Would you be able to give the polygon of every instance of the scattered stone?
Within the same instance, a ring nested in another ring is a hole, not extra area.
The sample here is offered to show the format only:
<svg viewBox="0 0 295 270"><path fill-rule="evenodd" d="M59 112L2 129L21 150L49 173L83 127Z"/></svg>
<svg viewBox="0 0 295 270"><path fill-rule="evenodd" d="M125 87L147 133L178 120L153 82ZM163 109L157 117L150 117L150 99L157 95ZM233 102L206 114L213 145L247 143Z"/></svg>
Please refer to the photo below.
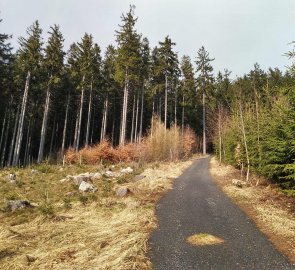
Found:
<svg viewBox="0 0 295 270"><path fill-rule="evenodd" d="M233 179L232 182L232 184L236 186L236 187L243 188L241 187L246 186L246 182L244 181L242 181L237 179Z"/></svg>
<svg viewBox="0 0 295 270"><path fill-rule="evenodd" d="M133 171L134 170L130 167L128 167L126 168L121 170L121 173L132 173Z"/></svg>
<svg viewBox="0 0 295 270"><path fill-rule="evenodd" d="M133 179L134 182L144 179L146 176L142 175L136 175Z"/></svg>
<svg viewBox="0 0 295 270"><path fill-rule="evenodd" d="M83 192L94 192L98 189L96 188L91 184L84 181L82 181L79 186L79 190Z"/></svg>
<svg viewBox="0 0 295 270"><path fill-rule="evenodd" d="M33 207L33 206L29 201L25 200L10 200L6 202L6 209L13 212L20 209Z"/></svg>
<svg viewBox="0 0 295 270"><path fill-rule="evenodd" d="M120 197L122 197L126 196L129 190L127 187L122 186L120 187L116 190L116 195Z"/></svg>
<svg viewBox="0 0 295 270"><path fill-rule="evenodd" d="M73 196L77 195L77 192L73 191L71 192L67 192L65 195L69 197L73 197Z"/></svg>
<svg viewBox="0 0 295 270"><path fill-rule="evenodd" d="M28 254L26 254L27 261L31 263L32 262L36 261L38 259L32 255Z"/></svg>
<svg viewBox="0 0 295 270"><path fill-rule="evenodd" d="M122 174L110 171L107 171L103 173L103 177L104 176L108 178L114 178L122 176L120 175Z"/></svg>
<svg viewBox="0 0 295 270"><path fill-rule="evenodd" d="M97 179L95 180L101 179L102 175L101 173L97 172L98 173L94 173L94 176L93 174L92 179Z"/></svg>
<svg viewBox="0 0 295 270"><path fill-rule="evenodd" d="M16 174L14 173L9 173L11 174L7 175L7 180L12 183L15 183L16 179Z"/></svg>
<svg viewBox="0 0 295 270"><path fill-rule="evenodd" d="M31 174L38 174L40 172L38 170L34 169L32 169L31 172Z"/></svg>

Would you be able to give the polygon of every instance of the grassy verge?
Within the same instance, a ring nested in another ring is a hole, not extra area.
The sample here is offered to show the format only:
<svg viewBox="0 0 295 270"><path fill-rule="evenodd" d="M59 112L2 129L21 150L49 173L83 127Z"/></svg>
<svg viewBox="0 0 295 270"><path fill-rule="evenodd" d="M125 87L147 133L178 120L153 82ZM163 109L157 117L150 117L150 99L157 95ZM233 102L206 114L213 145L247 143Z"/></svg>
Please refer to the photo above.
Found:
<svg viewBox="0 0 295 270"><path fill-rule="evenodd" d="M240 175L239 171L230 166L222 165L220 167L215 158L211 158L211 173L217 182L222 188L224 192L238 204L255 222L260 229L274 244L280 251L287 255L292 262L295 263L295 198L288 197L276 187L271 185L264 181L258 181L252 178L253 184L240 188L232 184L232 179L239 179Z"/></svg>
<svg viewBox="0 0 295 270"><path fill-rule="evenodd" d="M59 182L68 174L72 175L87 172L98 172L105 169L101 166L68 166L64 167L43 165L35 168L38 172L32 172L30 168L14 171L17 176L17 182L13 184L9 183L6 178L10 171L0 170L0 197L5 199L0 202L1 213L0 211L0 261L1 269L122 269L151 269L151 263L146 256L149 234L156 226L156 219L154 213L155 204L164 192L171 188L173 180L181 174L183 170L190 165L191 161L173 163L154 163L145 168L137 168L136 172L123 178L111 179L103 178L94 181L93 185L99 189L96 193L82 194L72 182ZM4 210L4 201L9 199L26 199L37 205L32 209L24 209L12 213ZM126 186L130 190L129 195L121 198L116 196L114 190L117 185ZM146 177L138 181L133 181L134 174L141 174ZM119 170L127 164L116 165L115 170Z"/></svg>

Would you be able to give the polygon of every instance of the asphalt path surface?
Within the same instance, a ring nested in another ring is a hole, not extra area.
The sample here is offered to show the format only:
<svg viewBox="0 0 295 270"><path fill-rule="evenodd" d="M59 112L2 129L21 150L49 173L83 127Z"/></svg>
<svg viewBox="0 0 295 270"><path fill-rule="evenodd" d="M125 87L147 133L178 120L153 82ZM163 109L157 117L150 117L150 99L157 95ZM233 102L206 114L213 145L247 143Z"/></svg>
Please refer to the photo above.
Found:
<svg viewBox="0 0 295 270"><path fill-rule="evenodd" d="M158 220L158 227L151 236L150 241L150 245L151 249L149 255L151 259L154 270L183 270L198 269L203 270L212 269L229 270L233 269L262 270L294 270L295 266L289 262L287 258L277 251L270 241L259 230L256 226L239 207L234 204L219 188L213 181L209 172L209 158L204 158L195 161L175 182L173 189L170 191L161 199L156 208L156 213ZM186 242L187 237L200 233L207 233L221 238L226 241L220 245L195 246L191 245Z"/></svg>

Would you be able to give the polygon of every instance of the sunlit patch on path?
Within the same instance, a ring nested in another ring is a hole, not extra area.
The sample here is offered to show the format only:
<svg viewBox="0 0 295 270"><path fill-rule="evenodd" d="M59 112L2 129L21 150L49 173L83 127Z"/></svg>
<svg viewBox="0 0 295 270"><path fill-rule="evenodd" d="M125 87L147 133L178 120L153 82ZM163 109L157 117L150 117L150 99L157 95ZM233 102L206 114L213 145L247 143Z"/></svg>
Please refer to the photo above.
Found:
<svg viewBox="0 0 295 270"><path fill-rule="evenodd" d="M220 238L209 234L203 233L199 234L195 234L187 238L187 242L193 245L200 246L210 245L214 245L221 244L225 242L224 240Z"/></svg>

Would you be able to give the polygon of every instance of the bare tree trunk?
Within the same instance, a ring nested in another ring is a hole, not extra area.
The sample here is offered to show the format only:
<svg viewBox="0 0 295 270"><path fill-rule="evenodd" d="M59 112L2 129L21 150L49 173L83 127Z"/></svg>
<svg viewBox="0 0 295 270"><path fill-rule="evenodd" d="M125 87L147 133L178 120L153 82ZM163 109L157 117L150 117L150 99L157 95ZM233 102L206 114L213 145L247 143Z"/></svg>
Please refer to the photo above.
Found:
<svg viewBox="0 0 295 270"><path fill-rule="evenodd" d="M66 110L65 115L64 126L63 131L62 146L61 150L62 156L64 155L65 143L67 129L68 115L69 106L70 100L70 95L69 93L67 100Z"/></svg>
<svg viewBox="0 0 295 270"><path fill-rule="evenodd" d="M87 122L86 137L86 144L88 147L89 141L90 128L91 114L92 98L92 91L93 83L91 82L90 92L89 99L88 113Z"/></svg>
<svg viewBox="0 0 295 270"><path fill-rule="evenodd" d="M134 122L135 118L135 94L133 97L132 115L132 122L131 127L132 125L131 130L131 143L133 143L134 133L134 124L135 120Z"/></svg>
<svg viewBox="0 0 295 270"><path fill-rule="evenodd" d="M164 119L164 123L166 129L167 127L167 116L168 100L168 79L166 73L165 75L165 108Z"/></svg>
<svg viewBox="0 0 295 270"><path fill-rule="evenodd" d="M11 108L8 116L8 121L4 136L4 140L3 145L2 154L1 158L0 167L3 167L5 162L6 153L8 137L8 133L10 128L11 116Z"/></svg>
<svg viewBox="0 0 295 270"><path fill-rule="evenodd" d="M185 99L183 95L182 102L182 138L184 134L184 122L185 108L184 103Z"/></svg>
<svg viewBox="0 0 295 270"><path fill-rule="evenodd" d="M221 165L222 159L222 144L221 129L221 105L219 102L218 107L218 128L219 144L219 165Z"/></svg>
<svg viewBox="0 0 295 270"><path fill-rule="evenodd" d="M206 117L205 113L206 115L205 100L205 93L203 92L202 104L203 106L203 153L205 156L206 152Z"/></svg>
<svg viewBox="0 0 295 270"><path fill-rule="evenodd" d="M3 153L1 152L2 148L2 144L4 136L5 126L6 126L6 122L7 108L5 111L4 118L3 122L1 135L0 142L0 153Z"/></svg>
<svg viewBox="0 0 295 270"><path fill-rule="evenodd" d="M135 133L134 140L136 144L138 141L138 124L139 108L139 93L137 96L136 106L136 110L135 125Z"/></svg>
<svg viewBox="0 0 295 270"><path fill-rule="evenodd" d="M45 107L43 117L40 142L39 150L37 162L38 163L42 162L43 158L44 148L46 136L47 128L48 117L50 104L50 98L51 94L50 89L50 83L49 81L47 89ZM52 76L51 74L50 79L51 81Z"/></svg>
<svg viewBox="0 0 295 270"><path fill-rule="evenodd" d="M79 114L80 112L78 108L77 110L76 120L75 123L74 138L73 146L76 150L77 142L78 126L79 118Z"/></svg>
<svg viewBox="0 0 295 270"><path fill-rule="evenodd" d="M141 109L140 124L139 139L139 141L142 137L143 125L143 117L144 101L144 83L145 83L143 80L143 84L141 96ZM153 107L152 116L154 113L154 101L153 103Z"/></svg>
<svg viewBox="0 0 295 270"><path fill-rule="evenodd" d="M262 158L262 153L260 139L260 115L259 110L260 112L259 103L259 97L255 85L254 87L255 105L256 114L257 130L257 141L258 149L259 167L259 171L260 173Z"/></svg>
<svg viewBox="0 0 295 270"><path fill-rule="evenodd" d="M240 98L239 103L240 116L241 122L241 127L242 133L244 144L246 154L247 168L246 180L248 183L249 179L250 163L248 149L246 135L244 121L243 112L242 107L241 100Z"/></svg>
<svg viewBox="0 0 295 270"><path fill-rule="evenodd" d="M19 121L17 134L16 138L16 142L14 151L14 155L12 164L13 166L17 166L19 164L19 160L21 148L21 145L23 137L24 120L27 102L28 96L29 85L31 73L28 71L26 79L26 81L24 93L22 101L21 111Z"/></svg>
<svg viewBox="0 0 295 270"><path fill-rule="evenodd" d="M108 107L108 96L107 94L104 104L103 121L102 120L101 136L100 141L104 141L105 140L106 132L107 121Z"/></svg>
<svg viewBox="0 0 295 270"><path fill-rule="evenodd" d="M55 132L56 130L56 113L54 116L54 120L52 132L51 137L50 145L49 156L51 156L52 152L53 145Z"/></svg>
<svg viewBox="0 0 295 270"><path fill-rule="evenodd" d="M113 147L114 145L114 138L115 124L115 118L113 118L112 127L112 134L111 132L112 136L111 138L112 144Z"/></svg>
<svg viewBox="0 0 295 270"><path fill-rule="evenodd" d="M15 144L17 128L18 127L19 117L20 104L19 104L17 109L15 121L13 132L12 140L11 141L10 146L8 159L7 166L11 166L12 164L13 153Z"/></svg>
<svg viewBox="0 0 295 270"><path fill-rule="evenodd" d="M177 88L175 85L175 97L174 112L174 124L176 127L177 123Z"/></svg>
<svg viewBox="0 0 295 270"><path fill-rule="evenodd" d="M125 144L126 136L127 115L128 99L129 89L128 74L127 70L126 68L125 83L124 91L123 104L122 112L121 127L120 138L119 143L120 145L124 145Z"/></svg>
<svg viewBox="0 0 295 270"><path fill-rule="evenodd" d="M30 140L31 132L31 117L30 117L28 126L26 140L26 144L24 158L24 164L26 165L28 164L27 160L29 155Z"/></svg>
<svg viewBox="0 0 295 270"><path fill-rule="evenodd" d="M83 107L84 99L84 86L85 76L84 74L82 81L82 88L80 102L79 115L77 129L77 136L75 148L77 152L78 151L80 143L81 126L82 120Z"/></svg>

